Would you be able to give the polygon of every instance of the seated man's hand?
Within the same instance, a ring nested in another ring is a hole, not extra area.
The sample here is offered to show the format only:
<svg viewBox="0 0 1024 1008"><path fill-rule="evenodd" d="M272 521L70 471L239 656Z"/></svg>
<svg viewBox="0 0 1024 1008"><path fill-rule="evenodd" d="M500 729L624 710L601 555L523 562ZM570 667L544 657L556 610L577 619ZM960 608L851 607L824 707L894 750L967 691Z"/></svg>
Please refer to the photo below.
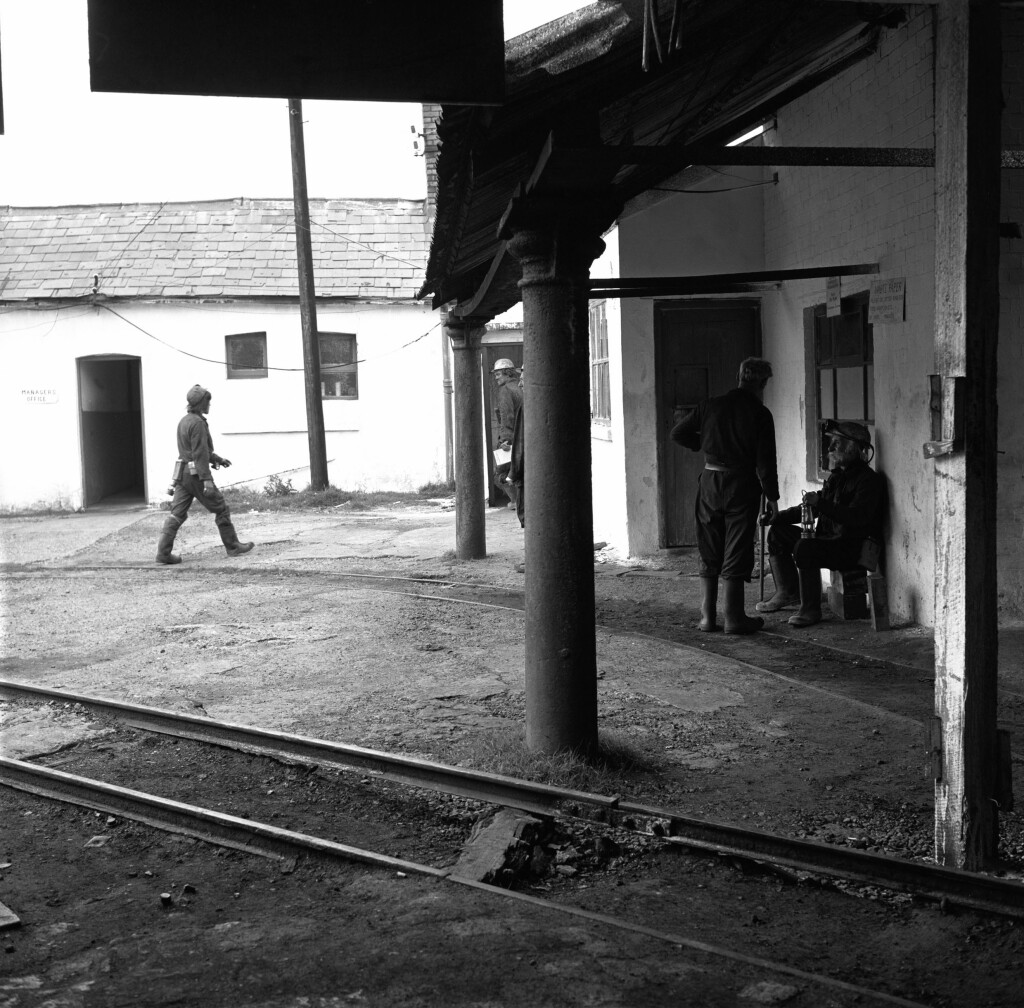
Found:
<svg viewBox="0 0 1024 1008"><path fill-rule="evenodd" d="M779 513L778 501L766 501L765 509L760 516L759 523L766 526L772 524Z"/></svg>
<svg viewBox="0 0 1024 1008"><path fill-rule="evenodd" d="M803 500L813 508L817 507L821 495L816 490L805 494Z"/></svg>

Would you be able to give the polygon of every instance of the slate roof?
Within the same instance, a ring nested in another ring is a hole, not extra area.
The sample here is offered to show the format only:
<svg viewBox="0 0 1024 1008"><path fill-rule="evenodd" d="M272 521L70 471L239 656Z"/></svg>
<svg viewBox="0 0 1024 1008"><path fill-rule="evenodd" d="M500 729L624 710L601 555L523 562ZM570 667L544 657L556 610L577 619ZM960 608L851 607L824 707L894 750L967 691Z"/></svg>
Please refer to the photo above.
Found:
<svg viewBox="0 0 1024 1008"><path fill-rule="evenodd" d="M213 201L0 209L0 302L90 296L98 275L98 292L111 298L298 297L293 205L291 199L235 199ZM310 199L310 217L316 296L377 300L414 300L423 277L428 245L424 201L392 199Z"/></svg>

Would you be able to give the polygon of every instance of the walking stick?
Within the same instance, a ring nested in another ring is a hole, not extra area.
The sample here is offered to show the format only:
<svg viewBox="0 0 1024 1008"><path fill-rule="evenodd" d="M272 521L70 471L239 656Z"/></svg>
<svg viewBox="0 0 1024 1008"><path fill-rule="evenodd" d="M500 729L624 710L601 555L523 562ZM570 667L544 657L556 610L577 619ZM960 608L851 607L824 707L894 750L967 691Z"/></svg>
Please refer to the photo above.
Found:
<svg viewBox="0 0 1024 1008"><path fill-rule="evenodd" d="M765 563L766 535L766 528L764 524L761 524L760 519L763 515L767 505L766 498L762 493L759 514L759 531L760 552L759 575L759 601L764 603Z"/></svg>

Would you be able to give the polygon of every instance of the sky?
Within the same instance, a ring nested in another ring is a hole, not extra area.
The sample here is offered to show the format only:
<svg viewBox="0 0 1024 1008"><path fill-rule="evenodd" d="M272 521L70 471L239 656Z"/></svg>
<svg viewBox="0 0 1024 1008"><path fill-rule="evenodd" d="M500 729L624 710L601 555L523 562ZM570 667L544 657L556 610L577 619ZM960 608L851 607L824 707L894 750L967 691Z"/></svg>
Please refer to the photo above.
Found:
<svg viewBox="0 0 1024 1008"><path fill-rule="evenodd" d="M240 197L285 198L292 194L288 116L286 100L94 93L89 90L86 0L0 0L0 49L5 131L0 137L0 207L200 200ZM423 197L425 190L423 159L414 153L414 127L420 130L420 106L410 103L306 101L303 111L308 194L315 198ZM577 0L504 0L505 38L513 37L585 4Z"/></svg>

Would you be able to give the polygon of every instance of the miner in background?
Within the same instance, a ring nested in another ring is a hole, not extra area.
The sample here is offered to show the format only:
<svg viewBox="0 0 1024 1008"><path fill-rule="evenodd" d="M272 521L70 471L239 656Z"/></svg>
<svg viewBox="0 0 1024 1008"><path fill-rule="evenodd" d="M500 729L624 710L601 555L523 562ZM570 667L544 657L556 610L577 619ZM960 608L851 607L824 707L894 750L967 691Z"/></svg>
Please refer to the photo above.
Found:
<svg viewBox="0 0 1024 1008"><path fill-rule="evenodd" d="M209 412L212 394L197 383L186 393L187 411L177 425L178 456L172 478L170 514L165 521L158 543L156 562L163 564L179 564L182 557L171 552L177 532L186 519L192 503L196 500L213 515L228 556L235 557L249 552L255 543L240 543L226 502L214 481L210 468L229 467L231 462L215 453L205 414Z"/></svg>
<svg viewBox="0 0 1024 1008"><path fill-rule="evenodd" d="M510 451L512 447L515 419L522 405L522 394L520 386L520 378L514 363L509 359L503 358L496 361L492 372L497 388L495 399L494 412L498 427L495 448L499 450ZM518 488L509 478L511 461L496 464L494 481L495 485L509 500L508 508L515 508L518 500Z"/></svg>
<svg viewBox="0 0 1024 1008"><path fill-rule="evenodd" d="M779 494L773 414L762 403L764 389L773 372L768 361L749 357L739 367L738 386L723 395L704 400L677 423L669 435L675 443L704 454L705 465L699 479L695 511L702 592L700 631L711 632L720 629L716 619L719 579L724 580L724 630L731 634L753 634L764 625L763 619L744 614L744 586L751 578L754 562L754 541L762 492L770 515L775 516Z"/></svg>

